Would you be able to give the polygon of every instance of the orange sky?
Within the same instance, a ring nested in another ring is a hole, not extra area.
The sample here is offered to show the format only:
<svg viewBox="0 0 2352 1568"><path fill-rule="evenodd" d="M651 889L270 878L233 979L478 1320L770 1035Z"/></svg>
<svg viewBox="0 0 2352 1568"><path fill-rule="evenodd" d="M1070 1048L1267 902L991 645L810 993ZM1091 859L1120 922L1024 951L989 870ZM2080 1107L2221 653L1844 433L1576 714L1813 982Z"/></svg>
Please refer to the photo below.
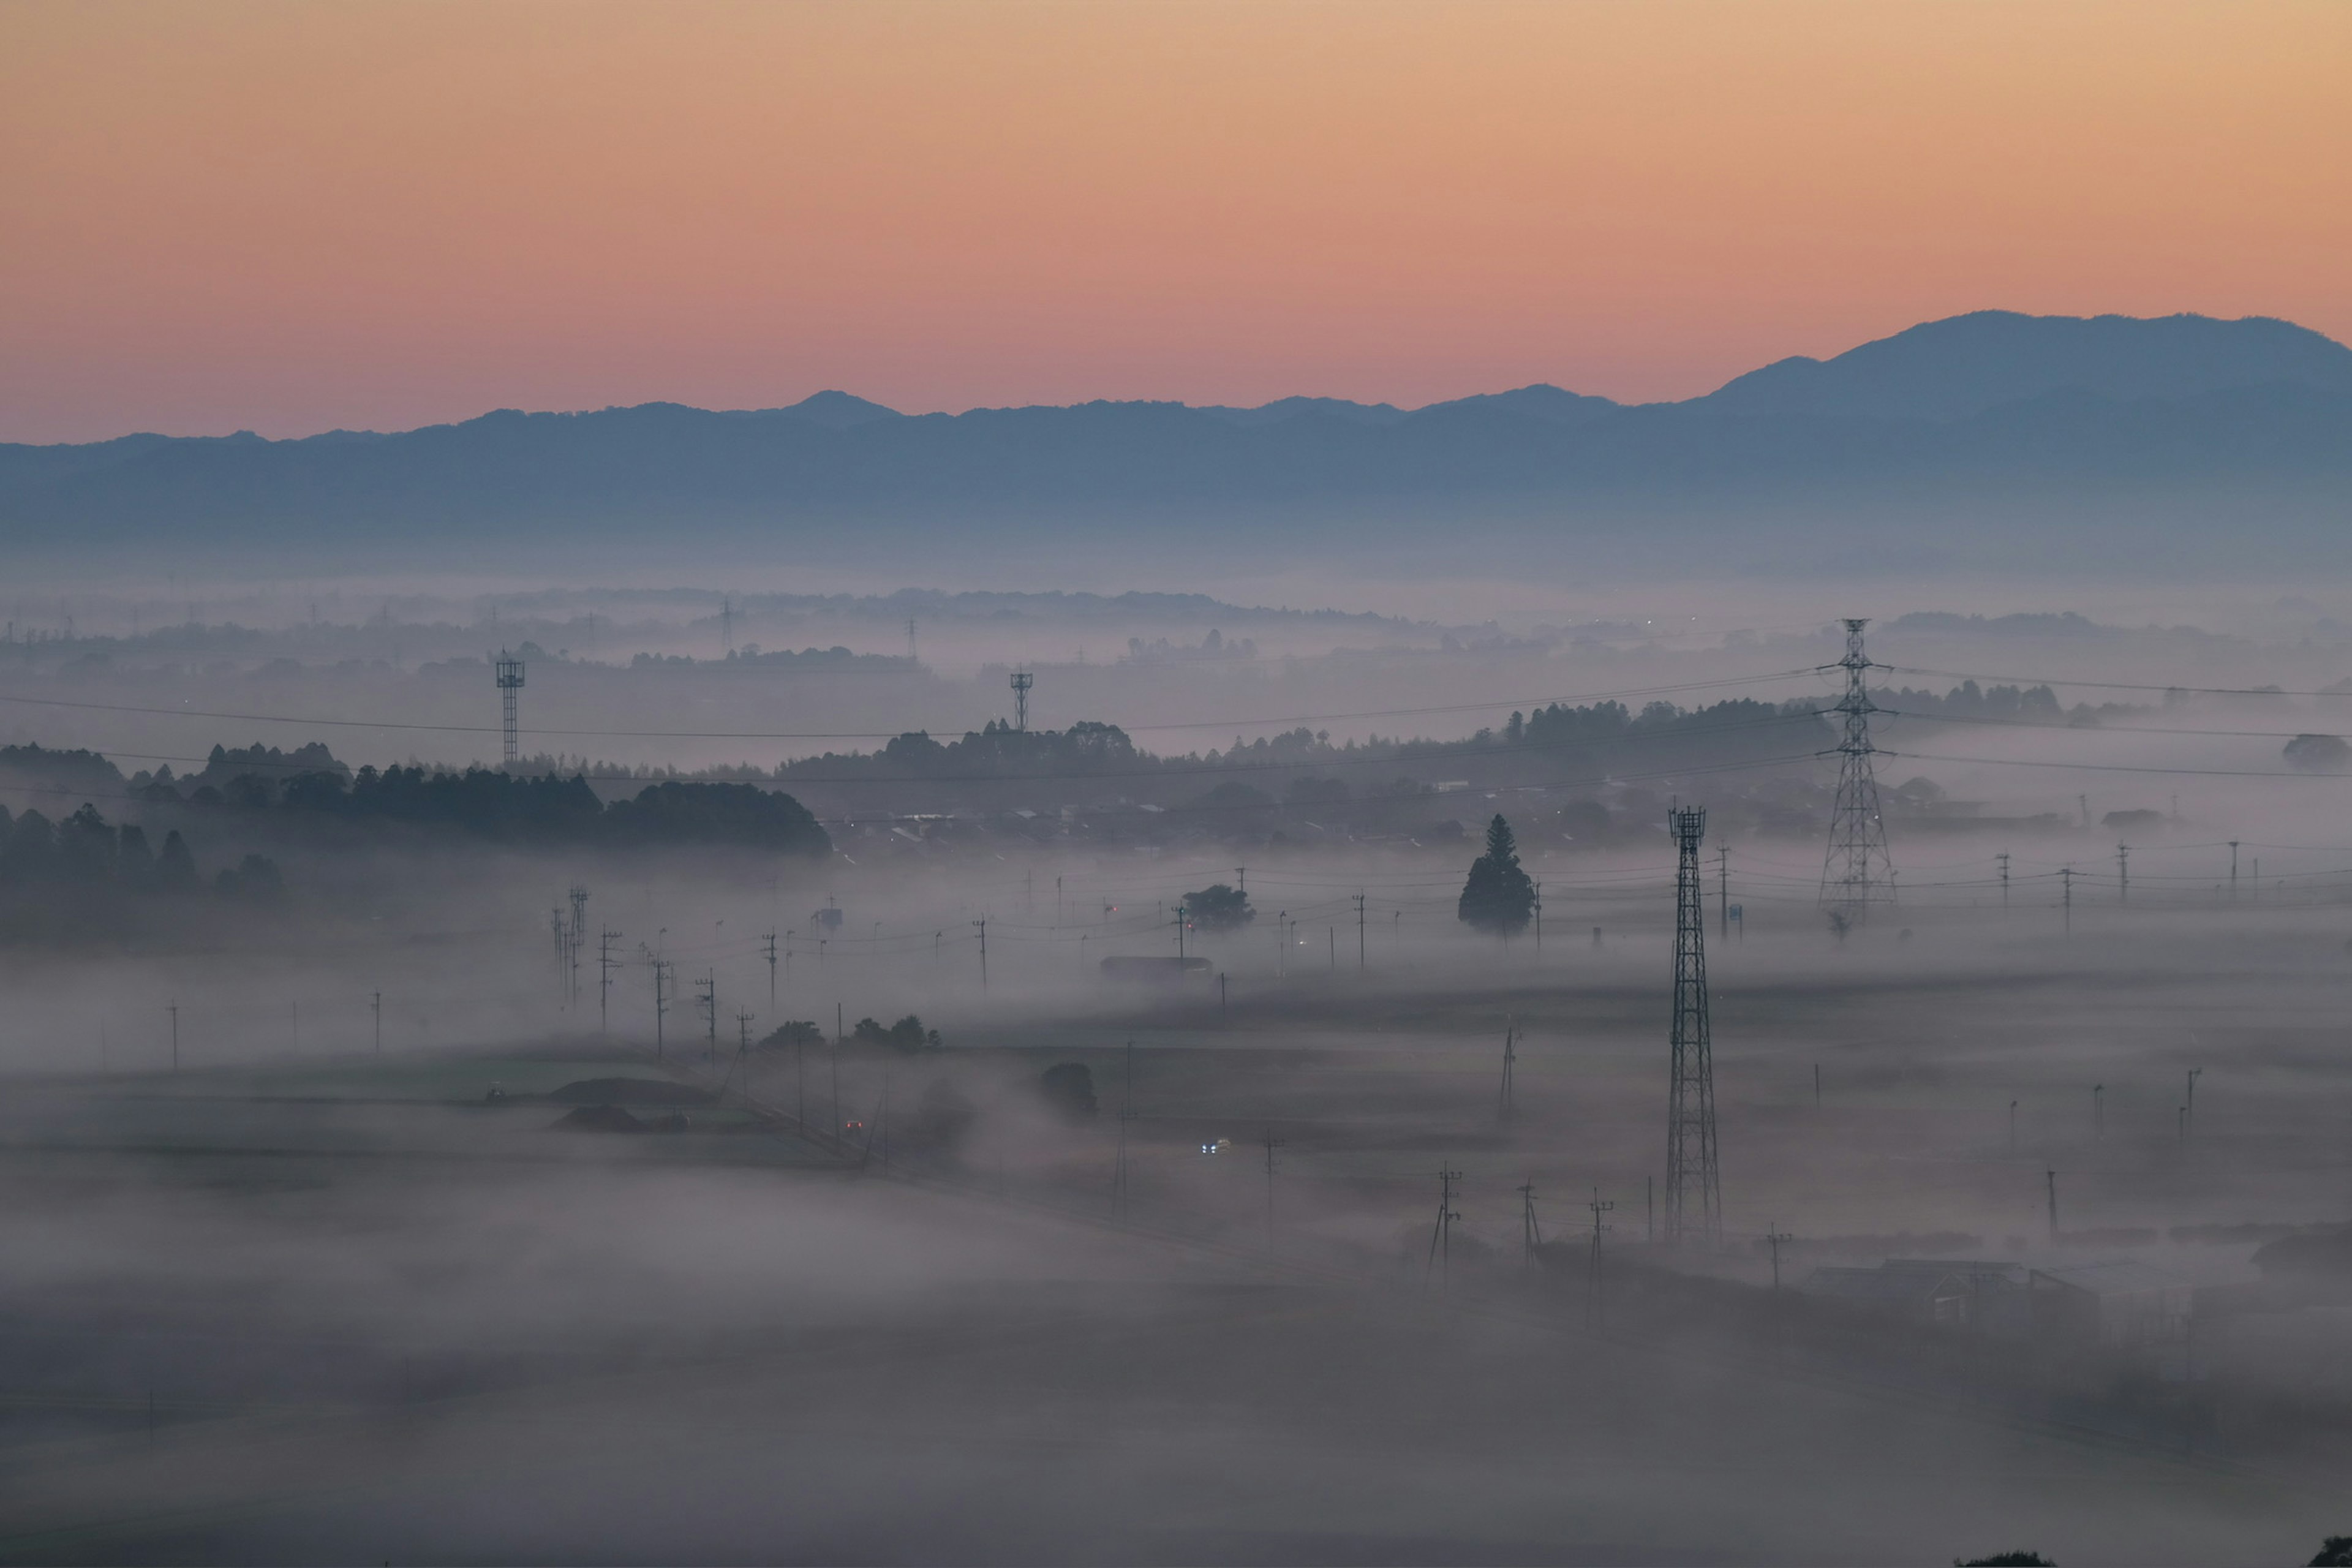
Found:
<svg viewBox="0 0 2352 1568"><path fill-rule="evenodd" d="M1106 396L1247 402L1302 392L1413 404L1540 380L1627 399L1687 396L1775 356L1835 352L1918 321L1970 309L2281 315L2352 340L2352 4L1562 4L604 5L58 5L0 6L0 440L412 426L504 406L574 408L667 398L715 406L775 405L835 385L911 410Z"/></svg>

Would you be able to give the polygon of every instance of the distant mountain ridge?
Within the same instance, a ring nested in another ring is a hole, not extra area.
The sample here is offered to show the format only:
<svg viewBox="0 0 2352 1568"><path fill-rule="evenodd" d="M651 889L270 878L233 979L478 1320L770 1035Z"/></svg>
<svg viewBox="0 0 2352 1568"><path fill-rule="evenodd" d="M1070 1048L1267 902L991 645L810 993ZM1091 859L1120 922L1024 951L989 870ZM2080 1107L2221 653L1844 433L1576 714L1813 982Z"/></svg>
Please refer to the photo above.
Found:
<svg viewBox="0 0 2352 1568"><path fill-rule="evenodd" d="M575 539L726 536L842 551L1090 538L1128 521L1181 524L1189 537L1262 540L1269 521L1297 549L1423 541L1433 519L1459 531L1502 522L1542 539L1615 540L1643 549L1649 519L1673 515L1760 542L1759 519L1917 514L2047 532L2096 515L2117 540L2159 538L2132 518L2273 517L2285 529L2340 543L2352 482L2352 350L2308 329L2269 319L2035 317L1988 310L1921 325L1827 359L1785 359L1680 404L1623 405L1542 384L1414 408L1301 395L1251 408L1120 401L910 416L836 390L781 408L714 412L665 403L567 415L499 411L459 423L391 434L335 432L294 441L133 436L81 446L0 446L0 538L23 553L132 542L199 553L232 548L400 551L496 539L520 546L555 528Z"/></svg>
<svg viewBox="0 0 2352 1568"><path fill-rule="evenodd" d="M1796 356L1743 374L1697 402L1736 412L1951 421L2003 405L2072 391L2118 400L2179 400L2232 389L2284 384L2352 395L2352 348L2291 322L2261 317L2230 321L2187 314L2157 319L2035 317L1988 310L1926 323L1822 361Z"/></svg>

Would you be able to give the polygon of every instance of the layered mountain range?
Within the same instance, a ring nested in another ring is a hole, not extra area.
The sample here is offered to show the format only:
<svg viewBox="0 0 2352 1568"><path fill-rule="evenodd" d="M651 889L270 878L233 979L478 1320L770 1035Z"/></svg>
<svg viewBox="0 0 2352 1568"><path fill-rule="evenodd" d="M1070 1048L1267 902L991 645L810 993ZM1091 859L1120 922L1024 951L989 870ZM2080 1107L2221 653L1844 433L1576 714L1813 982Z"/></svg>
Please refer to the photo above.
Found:
<svg viewBox="0 0 2352 1568"><path fill-rule="evenodd" d="M2209 559L2225 525L2241 551L2337 551L2352 479L2352 348L2277 320L2060 318L1984 311L1924 324L1826 359L1784 359L1684 402L1630 405L1541 384L1409 409L1302 395L1252 408L1121 401L911 416L836 391L770 410L709 411L664 403L575 414L503 412L394 435L338 431L297 440L135 436L80 446L0 446L0 536L36 554L132 542L162 550L327 547L337 552L544 539L718 538L786 545L1065 542L1169 524L1196 538L1250 541L1276 521L1301 546L1406 544L1435 524L1522 541L1637 548L1663 524L1755 550L1866 531L1896 555L1927 560L1995 535L2004 550L2065 545L2059 552L2178 549Z"/></svg>

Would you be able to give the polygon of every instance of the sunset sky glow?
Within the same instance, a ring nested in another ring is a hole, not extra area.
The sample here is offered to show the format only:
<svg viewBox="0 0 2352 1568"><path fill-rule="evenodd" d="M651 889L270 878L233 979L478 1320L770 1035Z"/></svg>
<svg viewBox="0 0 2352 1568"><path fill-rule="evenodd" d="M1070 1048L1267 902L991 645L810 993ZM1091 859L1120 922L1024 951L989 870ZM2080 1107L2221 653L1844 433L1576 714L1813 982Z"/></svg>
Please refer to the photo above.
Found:
<svg viewBox="0 0 2352 1568"><path fill-rule="evenodd" d="M1301 392L1411 404L1541 381L1630 400L1688 396L1778 356L1822 353L1963 310L2284 316L2352 340L2352 6L2340 4L1153 5L394 5L11 4L0 27L0 440L409 426L506 407L574 408L660 400L765 407L836 386L913 411L1103 397L1252 403Z"/></svg>

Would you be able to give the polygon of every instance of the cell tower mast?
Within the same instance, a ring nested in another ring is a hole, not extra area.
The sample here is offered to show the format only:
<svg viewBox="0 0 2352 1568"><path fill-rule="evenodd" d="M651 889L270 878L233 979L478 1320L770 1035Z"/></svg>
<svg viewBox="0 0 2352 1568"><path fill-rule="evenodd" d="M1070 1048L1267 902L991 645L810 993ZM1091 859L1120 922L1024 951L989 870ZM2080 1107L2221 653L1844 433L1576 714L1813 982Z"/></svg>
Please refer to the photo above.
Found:
<svg viewBox="0 0 2352 1568"><path fill-rule="evenodd" d="M1704 913L1699 850L1706 822L1704 808L1676 808L1669 813L1669 824L1678 844L1675 952L1664 1236L1669 1244L1696 1239L1712 1245L1720 1239L1721 1210L1712 1071L1708 994L1704 954Z"/></svg>
<svg viewBox="0 0 2352 1568"><path fill-rule="evenodd" d="M1028 694L1034 685L1034 674L1027 671L1013 671L1009 679L1015 703L1014 729L1018 731L1026 731Z"/></svg>
<svg viewBox="0 0 2352 1568"><path fill-rule="evenodd" d="M502 718L503 762L510 768L519 761L518 692L524 684L524 661L502 649L496 661L496 683L501 696Z"/></svg>
<svg viewBox="0 0 2352 1568"><path fill-rule="evenodd" d="M1872 666L1863 648L1866 618L1843 620L1847 634L1845 657L1834 667L1845 670L1845 691L1832 710L1843 716L1842 737L1836 750L1842 763L1820 895L1821 906L1858 921L1871 903L1894 900L1894 878L1872 758L1876 752L1869 736L1868 715L1875 710L1866 692L1866 672Z"/></svg>

